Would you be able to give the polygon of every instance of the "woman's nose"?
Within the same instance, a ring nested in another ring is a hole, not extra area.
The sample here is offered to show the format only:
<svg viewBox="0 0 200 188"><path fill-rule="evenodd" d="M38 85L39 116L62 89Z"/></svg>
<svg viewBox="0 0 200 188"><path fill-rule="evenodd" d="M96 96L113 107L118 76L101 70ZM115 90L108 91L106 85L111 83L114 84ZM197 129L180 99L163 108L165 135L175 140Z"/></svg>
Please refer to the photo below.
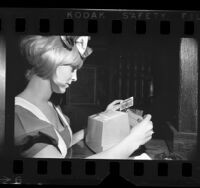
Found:
<svg viewBox="0 0 200 188"><path fill-rule="evenodd" d="M73 82L77 81L77 70L74 70L74 71L72 75L72 81L75 81Z"/></svg>

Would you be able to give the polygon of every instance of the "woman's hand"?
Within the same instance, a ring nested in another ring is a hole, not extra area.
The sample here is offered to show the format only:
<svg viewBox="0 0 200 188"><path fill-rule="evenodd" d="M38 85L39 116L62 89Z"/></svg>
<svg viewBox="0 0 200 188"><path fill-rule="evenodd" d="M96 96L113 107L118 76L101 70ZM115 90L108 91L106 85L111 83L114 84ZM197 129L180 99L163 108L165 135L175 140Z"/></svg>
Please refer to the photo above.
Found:
<svg viewBox="0 0 200 188"><path fill-rule="evenodd" d="M146 116L141 122L134 126L131 130L130 135L132 138L133 142L136 142L140 147L140 145L144 145L147 142L152 138L152 134L154 133L153 130L153 124L151 120L151 115L146 115Z"/></svg>
<svg viewBox="0 0 200 188"><path fill-rule="evenodd" d="M132 129L129 135L122 140L122 141L110 148L102 152L96 154L89 157L87 158L94 159L128 159L129 156L135 151L139 148L139 146L144 144L150 140L152 136L153 132L152 130L153 126L152 122L150 121L151 117L151 115L147 115L144 119L133 128Z"/></svg>
<svg viewBox="0 0 200 188"><path fill-rule="evenodd" d="M119 109L120 107L120 103L124 100L116 100L114 101L107 106L106 111L115 111Z"/></svg>
<svg viewBox="0 0 200 188"><path fill-rule="evenodd" d="M137 125L137 124L143 120L142 116L140 116L128 109L127 112L128 114L130 127L132 128Z"/></svg>

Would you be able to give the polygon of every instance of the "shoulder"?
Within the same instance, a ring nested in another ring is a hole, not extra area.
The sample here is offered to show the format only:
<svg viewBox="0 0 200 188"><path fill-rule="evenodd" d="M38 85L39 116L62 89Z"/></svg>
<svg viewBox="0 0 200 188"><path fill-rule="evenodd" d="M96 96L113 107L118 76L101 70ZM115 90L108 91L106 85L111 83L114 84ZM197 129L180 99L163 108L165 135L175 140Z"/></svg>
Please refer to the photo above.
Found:
<svg viewBox="0 0 200 188"><path fill-rule="evenodd" d="M42 149L49 145L50 145L56 149L57 149L58 141L58 137L56 134L54 129L51 124L41 120L38 118L33 114L27 110L20 106L15 105L15 122L14 126L15 144L16 148L18 151L16 152L22 153L26 156L32 156L37 153Z"/></svg>
<svg viewBox="0 0 200 188"><path fill-rule="evenodd" d="M43 129L53 128L52 127L49 123L41 120L32 113L24 108L20 106L16 105L15 108L15 130L17 133L18 129L20 129L24 131L24 133L29 133Z"/></svg>

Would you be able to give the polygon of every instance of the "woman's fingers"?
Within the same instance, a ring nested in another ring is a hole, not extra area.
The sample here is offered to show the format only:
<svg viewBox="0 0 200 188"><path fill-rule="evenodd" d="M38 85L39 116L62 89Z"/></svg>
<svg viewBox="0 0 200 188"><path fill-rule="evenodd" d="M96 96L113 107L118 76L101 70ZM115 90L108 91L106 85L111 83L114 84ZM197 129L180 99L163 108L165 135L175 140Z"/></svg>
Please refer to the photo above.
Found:
<svg viewBox="0 0 200 188"><path fill-rule="evenodd" d="M153 129L153 124L151 120L149 123L149 128L152 129Z"/></svg>
<svg viewBox="0 0 200 188"><path fill-rule="evenodd" d="M142 121L135 126L131 129L131 133L132 133L135 140L141 145L145 144L147 142L152 138L152 134L154 133L153 130L153 124L151 120L151 115L149 114L147 114Z"/></svg>
<svg viewBox="0 0 200 188"><path fill-rule="evenodd" d="M150 121L151 117L151 116L152 115L148 114L144 116L144 121Z"/></svg>
<svg viewBox="0 0 200 188"><path fill-rule="evenodd" d="M107 110L116 110L120 108L120 103L124 100L119 99L118 100L114 100L113 102L108 105Z"/></svg>
<svg viewBox="0 0 200 188"><path fill-rule="evenodd" d="M116 110L120 108L120 103L124 100L116 100L111 103L111 104L114 110Z"/></svg>
<svg viewBox="0 0 200 188"><path fill-rule="evenodd" d="M147 142L151 140L152 138L152 136L150 136L147 138Z"/></svg>
<svg viewBox="0 0 200 188"><path fill-rule="evenodd" d="M151 130L147 133L147 136L150 136L154 134L154 132L155 131Z"/></svg>
<svg viewBox="0 0 200 188"><path fill-rule="evenodd" d="M114 107L113 105L113 110L118 110L120 107L120 105L115 105Z"/></svg>
<svg viewBox="0 0 200 188"><path fill-rule="evenodd" d="M118 99L120 100L116 100L111 103L111 104L115 105L122 102L124 100Z"/></svg>
<svg viewBox="0 0 200 188"><path fill-rule="evenodd" d="M117 100L115 100L109 104L116 104L122 102L124 100L119 99Z"/></svg>
<svg viewBox="0 0 200 188"><path fill-rule="evenodd" d="M148 114L144 118L140 123L141 125L149 125L153 123L150 120L151 119L151 115L150 114ZM150 122L151 122L151 123Z"/></svg>

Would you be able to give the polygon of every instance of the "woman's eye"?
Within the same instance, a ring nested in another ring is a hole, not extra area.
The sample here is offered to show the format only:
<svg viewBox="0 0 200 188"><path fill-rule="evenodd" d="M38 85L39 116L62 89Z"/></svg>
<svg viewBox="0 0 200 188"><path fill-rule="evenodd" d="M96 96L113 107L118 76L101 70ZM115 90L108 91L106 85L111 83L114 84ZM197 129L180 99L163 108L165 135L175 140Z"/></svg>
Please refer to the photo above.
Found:
<svg viewBox="0 0 200 188"><path fill-rule="evenodd" d="M60 65L64 67L70 66L73 73L77 68L74 66L72 66L68 64L62 64L64 65Z"/></svg>
<svg viewBox="0 0 200 188"><path fill-rule="evenodd" d="M72 67L72 71L73 73L76 69L76 67Z"/></svg>

